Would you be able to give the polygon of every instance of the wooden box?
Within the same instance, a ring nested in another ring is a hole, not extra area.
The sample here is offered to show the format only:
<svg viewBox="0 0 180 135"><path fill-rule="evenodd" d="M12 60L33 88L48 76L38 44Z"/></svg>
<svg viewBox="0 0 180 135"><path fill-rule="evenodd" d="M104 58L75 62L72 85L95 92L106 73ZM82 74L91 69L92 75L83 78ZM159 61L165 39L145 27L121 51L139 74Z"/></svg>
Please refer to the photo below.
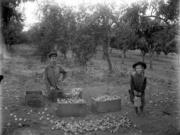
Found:
<svg viewBox="0 0 180 135"><path fill-rule="evenodd" d="M119 111L121 108L121 99L117 99L108 101L95 101L93 98L92 101L91 108L92 112L96 113L100 113L113 112Z"/></svg>
<svg viewBox="0 0 180 135"><path fill-rule="evenodd" d="M84 116L86 115L88 111L88 107L87 107L86 103L68 103L70 104L66 103L58 103L56 112L57 116L62 117L68 117L72 116L77 117Z"/></svg>
<svg viewBox="0 0 180 135"><path fill-rule="evenodd" d="M42 91L26 91L25 96L25 104L31 107L42 107L44 105L43 94L42 96Z"/></svg>

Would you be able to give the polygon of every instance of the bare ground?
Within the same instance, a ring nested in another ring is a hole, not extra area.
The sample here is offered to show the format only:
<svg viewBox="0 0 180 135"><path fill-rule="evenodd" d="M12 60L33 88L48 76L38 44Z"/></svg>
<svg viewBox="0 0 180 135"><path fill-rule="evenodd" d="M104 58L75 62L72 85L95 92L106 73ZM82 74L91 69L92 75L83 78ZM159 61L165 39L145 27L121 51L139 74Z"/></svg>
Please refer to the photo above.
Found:
<svg viewBox="0 0 180 135"><path fill-rule="evenodd" d="M121 129L115 134L130 135L177 135L179 130L178 123L180 119L177 106L179 106L178 97L178 79L179 67L176 56L172 55L168 56L161 55L157 58L154 58L153 70L147 69L146 74L148 81L146 92L146 102L145 111L143 116L136 116L134 112L132 104L129 101L128 91L129 87L129 75L132 70L131 65L135 62L142 59L137 51L129 51L125 60L125 64L121 64L121 59L117 50L114 50L111 56L114 72L111 76L108 76L108 70L106 61L102 60L102 55L101 51L89 62L87 72L85 73L79 70L80 69L73 65L71 60L61 65L68 71L68 77L63 85L65 91L69 91L71 88L78 87L83 88L83 97L89 102L91 97L106 94L121 96L122 102L122 110L114 113L125 114L138 126L134 129ZM3 74L6 76L2 83L3 99L3 105L2 109L3 115L3 123L5 128L8 123L18 123L9 114L16 114L18 117L30 119L26 123L39 130L42 135L55 135L63 132L59 130L51 131L50 124L46 121L40 121L37 112L41 111L45 108L35 109L28 107L23 104L25 91L30 90L44 90L45 88L41 75L46 64L41 64L39 58L33 55L34 50L27 46L23 47L21 46L16 48L10 59L4 59L3 64ZM48 103L46 106L50 114L54 114L53 105ZM90 134L106 135L113 134L109 132L98 131ZM94 113L86 117L97 117ZM32 114L26 114L31 110L32 110ZM145 60L148 64L148 55ZM97 116L101 117L105 114L101 114ZM62 119L64 118L59 118L55 116L55 119ZM12 128L9 128L9 135Z"/></svg>

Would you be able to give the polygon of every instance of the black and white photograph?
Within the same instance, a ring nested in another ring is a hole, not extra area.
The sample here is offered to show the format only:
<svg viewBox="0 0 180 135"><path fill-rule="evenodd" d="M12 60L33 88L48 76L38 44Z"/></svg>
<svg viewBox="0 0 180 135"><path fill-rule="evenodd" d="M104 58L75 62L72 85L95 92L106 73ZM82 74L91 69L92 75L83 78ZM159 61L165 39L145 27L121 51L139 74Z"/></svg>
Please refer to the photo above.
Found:
<svg viewBox="0 0 180 135"><path fill-rule="evenodd" d="M180 5L179 0L1 0L0 3L0 134L3 135L180 135L180 64L179 45L180 41L179 24L179 17Z"/></svg>

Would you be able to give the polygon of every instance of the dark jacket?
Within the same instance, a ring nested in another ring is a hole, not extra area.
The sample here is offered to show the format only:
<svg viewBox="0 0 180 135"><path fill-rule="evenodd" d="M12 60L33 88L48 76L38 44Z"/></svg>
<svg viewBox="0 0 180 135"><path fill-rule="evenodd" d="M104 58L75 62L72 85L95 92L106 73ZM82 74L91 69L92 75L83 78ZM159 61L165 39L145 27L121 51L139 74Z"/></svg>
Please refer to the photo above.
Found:
<svg viewBox="0 0 180 135"><path fill-rule="evenodd" d="M131 75L130 83L131 91L132 92L136 91L142 93L140 94L144 95L147 81L146 82L146 77L142 76L143 75L133 74L135 75Z"/></svg>

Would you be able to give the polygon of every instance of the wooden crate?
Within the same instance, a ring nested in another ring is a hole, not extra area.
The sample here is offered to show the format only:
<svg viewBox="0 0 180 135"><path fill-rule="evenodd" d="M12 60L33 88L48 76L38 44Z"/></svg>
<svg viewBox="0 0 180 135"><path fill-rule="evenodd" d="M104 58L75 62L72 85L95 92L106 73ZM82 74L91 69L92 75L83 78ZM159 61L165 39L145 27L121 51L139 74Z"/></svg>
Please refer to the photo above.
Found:
<svg viewBox="0 0 180 135"><path fill-rule="evenodd" d="M56 102L57 100L57 98L63 98L63 93L61 91L57 91L53 90L55 91L50 91L49 96L48 94L48 99L53 102Z"/></svg>
<svg viewBox="0 0 180 135"><path fill-rule="evenodd" d="M111 112L115 112L121 110L121 99L119 99L108 101L102 102L104 101L96 101L93 99L92 98L91 108L92 112L97 113L102 113Z"/></svg>
<svg viewBox="0 0 180 135"><path fill-rule="evenodd" d="M42 107L44 105L44 101L42 93L42 91L26 91L25 96L25 104L31 107Z"/></svg>
<svg viewBox="0 0 180 135"><path fill-rule="evenodd" d="M73 117L85 116L87 114L88 110L88 108L86 104L84 103L73 103L69 104L63 103L59 104L61 103L58 103L56 112L57 116L62 117L66 117L75 116Z"/></svg>

